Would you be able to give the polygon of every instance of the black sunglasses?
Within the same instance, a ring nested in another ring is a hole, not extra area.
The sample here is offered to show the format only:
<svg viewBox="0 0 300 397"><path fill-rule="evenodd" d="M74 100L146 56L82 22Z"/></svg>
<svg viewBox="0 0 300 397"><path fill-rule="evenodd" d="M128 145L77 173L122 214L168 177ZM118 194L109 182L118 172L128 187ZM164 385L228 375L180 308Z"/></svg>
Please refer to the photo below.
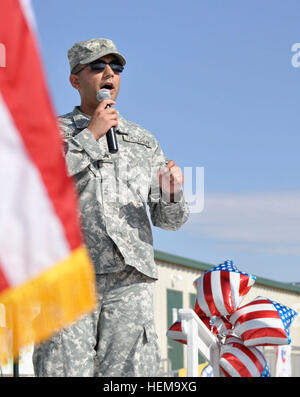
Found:
<svg viewBox="0 0 300 397"><path fill-rule="evenodd" d="M87 65L80 69L76 72L73 72L73 74L78 74L87 67L90 66L91 68L91 70L100 72L104 71L107 65L109 65L111 69L112 69L114 73L120 73L124 70L124 66L120 64L115 61L110 61L112 62L108 63L102 60L100 61L97 60Z"/></svg>

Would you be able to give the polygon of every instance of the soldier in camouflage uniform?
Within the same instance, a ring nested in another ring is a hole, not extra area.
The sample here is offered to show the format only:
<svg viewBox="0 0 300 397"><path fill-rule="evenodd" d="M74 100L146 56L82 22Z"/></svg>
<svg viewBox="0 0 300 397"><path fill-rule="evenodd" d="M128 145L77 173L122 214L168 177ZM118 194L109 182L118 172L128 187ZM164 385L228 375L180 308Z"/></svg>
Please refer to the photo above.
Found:
<svg viewBox="0 0 300 397"><path fill-rule="evenodd" d="M79 203L83 235L90 255L95 267L98 296L98 305L95 311L54 335L47 341L35 347L33 360L36 376L156 376L160 358L154 323L153 306L153 285L158 276L154 259L152 233L147 213L147 204L153 225L164 229L177 230L188 218L188 208L182 192L183 174L173 160L168 161L153 135L141 127L124 119L113 106L119 92L120 74L126 62L110 39L91 39L74 45L68 53L71 70L70 81L81 97L81 105L59 119L66 147L66 160L69 174L74 177L79 195ZM110 154L104 134L111 128L115 126L119 149L117 153ZM110 90L111 99L104 99L100 104L96 98L97 91L104 87Z"/></svg>

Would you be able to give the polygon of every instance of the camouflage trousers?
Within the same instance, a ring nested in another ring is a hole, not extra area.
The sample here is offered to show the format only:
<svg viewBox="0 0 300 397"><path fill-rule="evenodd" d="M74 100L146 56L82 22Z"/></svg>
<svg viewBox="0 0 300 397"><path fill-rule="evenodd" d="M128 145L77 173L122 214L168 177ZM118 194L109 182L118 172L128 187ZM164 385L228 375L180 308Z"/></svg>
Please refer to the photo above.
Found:
<svg viewBox="0 0 300 397"><path fill-rule="evenodd" d="M158 370L160 357L157 337L154 326L153 303L153 288L154 280L138 272L135 268L128 266L124 270L117 273L101 274L96 274L98 297L98 305L96 310L92 313L83 317L75 323L59 332L43 343L34 347L33 363L36 376L43 377L116 377L136 376L143 377L155 376Z"/></svg>

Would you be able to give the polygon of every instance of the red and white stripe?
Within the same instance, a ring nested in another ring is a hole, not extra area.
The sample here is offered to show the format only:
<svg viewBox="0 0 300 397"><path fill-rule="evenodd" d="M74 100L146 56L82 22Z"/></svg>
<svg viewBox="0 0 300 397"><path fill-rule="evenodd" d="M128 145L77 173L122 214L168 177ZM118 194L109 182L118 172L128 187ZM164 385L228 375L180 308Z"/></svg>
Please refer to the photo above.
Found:
<svg viewBox="0 0 300 397"><path fill-rule="evenodd" d="M263 355L257 348L253 347L246 347L240 339L233 337L226 338L226 342L221 348L219 364L221 370L226 377L260 377L262 374L266 365L266 361Z"/></svg>
<svg viewBox="0 0 300 397"><path fill-rule="evenodd" d="M262 297L258 297L248 304L238 309L230 318L230 322L233 324L235 333L241 338L246 346L271 345L275 345L288 344L287 334L284 328L283 323L274 305L267 299Z"/></svg>
<svg viewBox="0 0 300 397"><path fill-rule="evenodd" d="M216 317L215 320L214 328L216 328L216 333L220 335L227 335L232 329L232 324L223 316L221 317Z"/></svg>
<svg viewBox="0 0 300 397"><path fill-rule="evenodd" d="M222 270L212 271L206 273L195 281L195 285L197 290L197 296L195 310L199 316L206 316L210 317L215 316L226 316L232 314L237 308L241 302L244 296L254 284L255 280L247 275L236 272Z"/></svg>
<svg viewBox="0 0 300 397"><path fill-rule="evenodd" d="M224 316L220 317L215 317L211 318L204 316L199 316L200 319L213 334L218 335L227 335L232 329L232 325ZM194 309L195 313L198 314L197 309L198 308L197 303Z"/></svg>
<svg viewBox="0 0 300 397"><path fill-rule="evenodd" d="M167 332L167 337L175 341L185 344L187 343L187 335L182 330L181 321L176 321L169 329Z"/></svg>

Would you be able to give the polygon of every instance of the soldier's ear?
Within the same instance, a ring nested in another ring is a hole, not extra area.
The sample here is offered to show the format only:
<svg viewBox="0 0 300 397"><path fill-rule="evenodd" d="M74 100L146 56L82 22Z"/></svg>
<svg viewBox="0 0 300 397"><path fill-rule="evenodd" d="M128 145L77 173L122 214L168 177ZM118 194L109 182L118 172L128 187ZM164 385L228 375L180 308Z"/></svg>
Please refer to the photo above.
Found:
<svg viewBox="0 0 300 397"><path fill-rule="evenodd" d="M69 80L73 88L77 89L78 90L80 86L79 81L79 76L78 76L74 74L70 74Z"/></svg>

